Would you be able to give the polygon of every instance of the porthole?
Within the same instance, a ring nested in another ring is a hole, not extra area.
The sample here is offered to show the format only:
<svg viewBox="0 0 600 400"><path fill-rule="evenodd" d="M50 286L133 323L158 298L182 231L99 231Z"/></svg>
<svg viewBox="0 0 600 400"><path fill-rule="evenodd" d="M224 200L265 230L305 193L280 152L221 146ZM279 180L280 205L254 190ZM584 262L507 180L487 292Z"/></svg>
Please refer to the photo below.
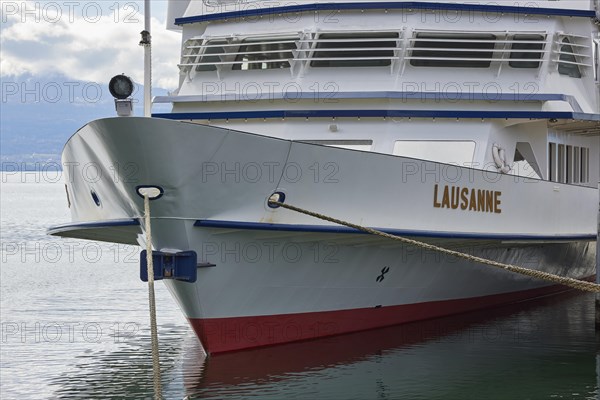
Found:
<svg viewBox="0 0 600 400"><path fill-rule="evenodd" d="M96 205L96 206L100 207L101 206L101 202L97 193L93 190L91 190L91 196L93 200Z"/></svg>

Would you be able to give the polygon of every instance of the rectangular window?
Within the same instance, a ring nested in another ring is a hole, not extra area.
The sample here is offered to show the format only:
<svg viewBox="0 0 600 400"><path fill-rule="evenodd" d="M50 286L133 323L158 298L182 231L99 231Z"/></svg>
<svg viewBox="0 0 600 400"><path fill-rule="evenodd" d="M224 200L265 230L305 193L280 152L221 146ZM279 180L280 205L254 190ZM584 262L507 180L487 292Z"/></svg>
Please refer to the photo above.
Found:
<svg viewBox="0 0 600 400"><path fill-rule="evenodd" d="M199 63L200 65L196 66L196 71L216 71L216 67L214 63L218 63L222 61L219 55L225 53L225 48L222 46L227 45L226 41L216 41L210 41L205 44L204 52L200 58Z"/></svg>
<svg viewBox="0 0 600 400"><path fill-rule="evenodd" d="M463 166L468 166L472 165L475 148L475 142L471 141L396 141L394 146L393 155L432 161L449 164L453 164Z"/></svg>
<svg viewBox="0 0 600 400"><path fill-rule="evenodd" d="M476 68L486 68L490 67L494 52L496 36L491 34L468 34L446 33L418 33L413 41L413 49L410 59L410 65L420 67L453 67Z"/></svg>
<svg viewBox="0 0 600 400"><path fill-rule="evenodd" d="M573 177L572 179L573 173L573 147L567 144L566 149L566 171L565 182L568 183L572 183Z"/></svg>
<svg viewBox="0 0 600 400"><path fill-rule="evenodd" d="M565 145L563 144L559 144L558 147L558 159L557 164L558 170L557 177L557 181L563 183L565 182Z"/></svg>
<svg viewBox="0 0 600 400"><path fill-rule="evenodd" d="M573 78L581 78L582 76L581 72L577 63L576 52L575 54L574 46L572 46L567 38L564 38L562 42L563 44L560 48L560 55L559 59L558 68L559 74L569 76Z"/></svg>
<svg viewBox="0 0 600 400"><path fill-rule="evenodd" d="M581 148L579 147L574 147L573 150L573 183L580 183L581 179Z"/></svg>
<svg viewBox="0 0 600 400"><path fill-rule="evenodd" d="M557 148L556 144L551 142L552 143L549 143L548 166L548 180L556 182L557 180L557 173L556 168L557 162Z"/></svg>
<svg viewBox="0 0 600 400"><path fill-rule="evenodd" d="M598 39L594 39L593 46L593 65L594 77L596 82L600 82L600 76L598 75L600 72L600 38Z"/></svg>
<svg viewBox="0 0 600 400"><path fill-rule="evenodd" d="M544 49L545 43L545 37L541 35L521 35L514 35L513 40L521 43L512 43L512 50L510 54L510 58L509 65L514 68L539 68L543 55L544 54L540 51Z"/></svg>
<svg viewBox="0 0 600 400"><path fill-rule="evenodd" d="M247 39L243 41L237 52L235 60L237 63L233 64L233 70L256 70L275 69L290 68L290 60L293 60L294 56L292 51L297 49L296 42L299 38L294 37L292 38L282 38L266 40L264 39Z"/></svg>
<svg viewBox="0 0 600 400"><path fill-rule="evenodd" d="M588 183L589 181L589 149L587 148L581 148L582 153L581 156L581 183Z"/></svg>
<svg viewBox="0 0 600 400"><path fill-rule="evenodd" d="M375 32L373 33L325 33L318 36L317 42L313 52L311 67L379 67L390 66L392 60L395 56L394 51L397 50L397 41L399 34L395 32L388 32L382 33Z"/></svg>

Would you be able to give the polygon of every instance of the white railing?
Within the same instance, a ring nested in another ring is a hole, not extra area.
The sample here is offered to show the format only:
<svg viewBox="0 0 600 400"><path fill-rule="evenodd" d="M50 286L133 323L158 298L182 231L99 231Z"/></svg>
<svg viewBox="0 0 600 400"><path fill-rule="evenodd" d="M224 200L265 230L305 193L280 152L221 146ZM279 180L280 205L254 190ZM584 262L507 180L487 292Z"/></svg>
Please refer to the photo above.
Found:
<svg viewBox="0 0 600 400"><path fill-rule="evenodd" d="M406 50L412 52L412 56L405 57L406 60L425 61L429 60L444 61L521 62L543 62L545 53L546 54L550 51L546 49L546 33L532 32L525 33L519 32L502 33L501 35L507 37L504 39L466 39L444 38L418 38L418 35L433 33L439 34L439 32L421 31L415 31L414 37L410 39L410 43ZM530 35L535 34L539 34L542 40L521 40L515 39L516 36L525 34ZM442 57L434 56L416 56L413 54L434 53L436 52L453 53L458 53L455 55ZM540 45L541 49L513 49L514 44L521 45L531 44ZM529 58L511 58L512 53L517 54L529 53L538 56ZM465 53L483 53L483 57L464 56ZM443 43L452 44L465 44L461 47L443 47ZM425 47L418 44L439 43L439 47ZM481 45L489 47L487 48L480 48ZM486 53L492 56L485 57Z"/></svg>
<svg viewBox="0 0 600 400"><path fill-rule="evenodd" d="M203 0L203 3L208 6L214 7L215 6L235 4L247 3L253 0Z"/></svg>
<svg viewBox="0 0 600 400"><path fill-rule="evenodd" d="M557 33L556 38L553 43L555 47L553 53L555 57L551 60L559 65L574 65L586 67L593 67L593 61L592 56L590 53L591 45L589 37L562 33ZM570 47L571 51L563 50L564 47ZM575 61L567 60L565 58L575 59Z"/></svg>
<svg viewBox="0 0 600 400"><path fill-rule="evenodd" d="M178 66L181 72L191 78L192 71L216 71L219 76L225 68L242 69L273 69L290 68L292 75L300 68L315 66L367 66L375 64L379 66L389 66L392 73L398 70L402 73L409 63L416 67L429 65L453 67L465 63L480 63L478 67L496 65L499 74L502 66L509 63L514 67L541 69L547 61L557 66L569 64L584 68L593 68L590 37L559 33L552 36L544 31L432 31L414 29L410 35L406 35L405 30L369 31L331 31L282 33L276 36L257 36L193 37L185 42L181 62Z"/></svg>

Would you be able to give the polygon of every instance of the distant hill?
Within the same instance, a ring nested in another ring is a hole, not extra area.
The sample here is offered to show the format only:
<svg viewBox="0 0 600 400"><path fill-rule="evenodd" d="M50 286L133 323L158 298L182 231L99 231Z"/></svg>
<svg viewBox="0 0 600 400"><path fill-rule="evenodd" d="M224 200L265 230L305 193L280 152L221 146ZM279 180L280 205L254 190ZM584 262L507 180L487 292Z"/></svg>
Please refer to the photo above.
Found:
<svg viewBox="0 0 600 400"><path fill-rule="evenodd" d="M0 81L0 160L4 163L23 163L35 168L35 163L56 162L60 160L60 154L66 141L77 130L91 120L115 116L114 101L108 90L107 84L73 80L62 77L22 77L18 78L2 77ZM134 95L134 115L143 115L143 86L137 85ZM153 89L153 95L165 95L167 90Z"/></svg>

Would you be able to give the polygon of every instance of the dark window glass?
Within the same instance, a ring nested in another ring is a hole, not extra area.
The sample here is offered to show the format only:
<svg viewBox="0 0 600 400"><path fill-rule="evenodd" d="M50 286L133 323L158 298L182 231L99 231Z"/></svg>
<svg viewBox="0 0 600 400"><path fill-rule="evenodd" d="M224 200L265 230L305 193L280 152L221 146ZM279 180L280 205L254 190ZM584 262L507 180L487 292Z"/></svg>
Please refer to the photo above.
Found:
<svg viewBox="0 0 600 400"><path fill-rule="evenodd" d="M510 57L509 65L514 68L539 68L543 54L540 50L543 50L544 46L544 36L540 35L515 35L513 38L514 41L522 41L526 43L512 43L512 50ZM511 61L516 59L521 60L532 60L530 61ZM529 43L527 42L539 41L539 43Z"/></svg>
<svg viewBox="0 0 600 400"><path fill-rule="evenodd" d="M559 74L569 76L573 78L582 78L581 72L578 65L573 64L569 64L569 62L578 62L574 54L575 52L573 48L570 44L570 42L567 38L563 39L563 44L560 51L572 54L561 54L559 60L558 68ZM563 63L559 61L565 61L568 63Z"/></svg>
<svg viewBox="0 0 600 400"><path fill-rule="evenodd" d="M273 69L290 68L290 64L288 60L294 58L292 51L297 48L295 42L296 38L281 38L268 41L263 40L252 40L248 39L242 42L243 44L239 47L238 54L235 60L240 62L233 65L233 70L258 70Z"/></svg>
<svg viewBox="0 0 600 400"><path fill-rule="evenodd" d="M311 64L311 67L376 67L391 66L391 57L394 57L394 50L397 46L396 40L399 36L398 33L390 32L391 33L331 34L323 34L319 36L319 40L329 40L326 42L320 42L316 45ZM388 41L379 39L394 39ZM372 41L363 39L375 39Z"/></svg>
<svg viewBox="0 0 600 400"><path fill-rule="evenodd" d="M454 67L477 68L485 68L490 67L496 36L491 34L481 34L477 35L467 34L427 33L418 33L414 42L414 49L411 56L410 64L414 66L423 67ZM428 58L444 58L443 60L427 59Z"/></svg>
<svg viewBox="0 0 600 400"><path fill-rule="evenodd" d="M216 66L209 63L217 63L222 61L218 54L221 54L225 52L224 48L219 46L227 44L227 42L223 41L211 41L206 43L206 45L211 47L206 47L202 56L199 62L204 63L203 65L199 65L196 67L196 71L216 71Z"/></svg>

